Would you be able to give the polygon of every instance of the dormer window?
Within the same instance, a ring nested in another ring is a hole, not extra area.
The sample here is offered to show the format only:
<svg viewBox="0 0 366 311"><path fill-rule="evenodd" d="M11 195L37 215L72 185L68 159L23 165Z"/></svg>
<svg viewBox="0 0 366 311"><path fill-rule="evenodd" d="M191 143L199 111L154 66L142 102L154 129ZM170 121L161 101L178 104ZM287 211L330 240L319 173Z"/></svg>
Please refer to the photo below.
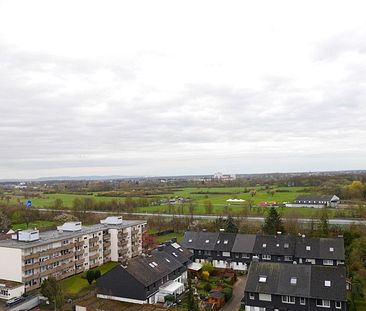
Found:
<svg viewBox="0 0 366 311"><path fill-rule="evenodd" d="M219 241L218 239L217 244L220 244L220 240Z"/></svg>
<svg viewBox="0 0 366 311"><path fill-rule="evenodd" d="M324 286L327 287L331 287L331 281L327 280L324 281Z"/></svg>
<svg viewBox="0 0 366 311"><path fill-rule="evenodd" d="M284 248L289 248L289 243L284 243Z"/></svg>
<svg viewBox="0 0 366 311"><path fill-rule="evenodd" d="M224 240L224 244L228 244L228 240Z"/></svg>
<svg viewBox="0 0 366 311"><path fill-rule="evenodd" d="M296 277L292 277L290 281L291 286L292 285L296 285L297 283L297 278Z"/></svg>
<svg viewBox="0 0 366 311"><path fill-rule="evenodd" d="M311 250L311 247L310 246L306 246L306 250L309 251Z"/></svg>
<svg viewBox="0 0 366 311"><path fill-rule="evenodd" d="M281 244L276 244L276 247L279 247L280 245Z"/></svg>
<svg viewBox="0 0 366 311"><path fill-rule="evenodd" d="M267 277L268 276L262 276L264 275L260 276L259 277L259 282L262 283L266 283Z"/></svg>
<svg viewBox="0 0 366 311"><path fill-rule="evenodd" d="M330 247L329 250L330 252L334 252L334 248L332 247Z"/></svg>
<svg viewBox="0 0 366 311"><path fill-rule="evenodd" d="M208 242L209 244L209 240L205 240L206 245Z"/></svg>
<svg viewBox="0 0 366 311"><path fill-rule="evenodd" d="M267 244L264 243L262 246L264 248L266 248Z"/></svg>
<svg viewBox="0 0 366 311"><path fill-rule="evenodd" d="M188 242L191 243L192 243L192 239L189 239Z"/></svg>

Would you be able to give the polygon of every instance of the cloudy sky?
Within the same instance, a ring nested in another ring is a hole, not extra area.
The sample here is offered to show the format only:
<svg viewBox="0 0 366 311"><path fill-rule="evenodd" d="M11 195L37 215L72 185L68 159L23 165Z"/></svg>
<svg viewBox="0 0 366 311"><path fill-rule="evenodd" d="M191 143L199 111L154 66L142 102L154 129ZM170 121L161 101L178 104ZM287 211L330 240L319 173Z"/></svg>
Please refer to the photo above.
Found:
<svg viewBox="0 0 366 311"><path fill-rule="evenodd" d="M213 173L217 171L237 173L366 169L366 4L362 1L183 1L104 1L36 1L0 0L0 178L72 175L172 175Z"/></svg>

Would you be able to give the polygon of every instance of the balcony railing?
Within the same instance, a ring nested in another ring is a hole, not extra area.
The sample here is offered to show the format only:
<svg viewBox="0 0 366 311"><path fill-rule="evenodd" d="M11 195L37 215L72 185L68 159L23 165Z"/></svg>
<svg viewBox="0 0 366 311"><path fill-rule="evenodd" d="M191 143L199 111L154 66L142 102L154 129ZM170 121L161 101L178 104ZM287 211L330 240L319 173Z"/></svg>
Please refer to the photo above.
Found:
<svg viewBox="0 0 366 311"><path fill-rule="evenodd" d="M97 236L90 239L89 240L89 244L91 244L96 242L100 239L97 237Z"/></svg>
<svg viewBox="0 0 366 311"><path fill-rule="evenodd" d="M99 249L99 245L96 245L89 248L90 253L91 252L97 251Z"/></svg>

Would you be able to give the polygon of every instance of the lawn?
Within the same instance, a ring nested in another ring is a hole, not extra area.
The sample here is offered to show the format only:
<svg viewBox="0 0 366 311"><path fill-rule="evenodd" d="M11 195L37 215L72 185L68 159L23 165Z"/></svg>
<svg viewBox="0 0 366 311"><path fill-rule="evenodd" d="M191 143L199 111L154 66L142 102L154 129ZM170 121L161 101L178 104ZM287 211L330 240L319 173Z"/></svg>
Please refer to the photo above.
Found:
<svg viewBox="0 0 366 311"><path fill-rule="evenodd" d="M40 220L29 223L28 229L38 228L41 228L50 227L55 225L55 222L51 221ZM12 229L15 230L23 230L27 229L27 225L24 223L20 223L22 224L18 224L12 225Z"/></svg>
<svg viewBox="0 0 366 311"><path fill-rule="evenodd" d="M70 277L60 281L60 283L63 289L66 296L77 296L78 294L86 292L93 288L95 283L91 285L89 285L86 279L86 272L85 272ZM94 269L98 269L101 271L102 275L107 272L109 271L119 264L120 263L114 262L108 262L99 267Z"/></svg>
<svg viewBox="0 0 366 311"><path fill-rule="evenodd" d="M157 241L159 244L164 243L164 242L169 240L175 237L176 239L177 237L177 242L180 243L185 235L182 233L173 232L175 233L170 233L165 235L159 236L155 236Z"/></svg>

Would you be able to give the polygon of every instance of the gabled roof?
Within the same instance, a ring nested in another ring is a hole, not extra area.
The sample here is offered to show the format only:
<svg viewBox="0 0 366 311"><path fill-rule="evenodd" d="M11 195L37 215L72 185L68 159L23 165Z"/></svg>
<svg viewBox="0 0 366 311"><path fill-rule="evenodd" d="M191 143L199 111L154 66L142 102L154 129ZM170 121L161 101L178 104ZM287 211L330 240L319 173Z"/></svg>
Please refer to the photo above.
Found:
<svg viewBox="0 0 366 311"><path fill-rule="evenodd" d="M207 232L203 231L199 232L195 232L187 231L185 234L183 241L181 244L185 247L189 249L206 250L214 250L219 234L220 233L214 232Z"/></svg>
<svg viewBox="0 0 366 311"><path fill-rule="evenodd" d="M345 258L344 251L344 242L343 238L322 238L300 237L296 237L296 243L295 256L299 258L320 259L325 259L344 260Z"/></svg>
<svg viewBox="0 0 366 311"><path fill-rule="evenodd" d="M186 265L187 264L190 262L193 255L190 251L180 246L179 244L175 243L169 243L169 242L164 245L161 246L162 250L172 256L181 263Z"/></svg>
<svg viewBox="0 0 366 311"><path fill-rule="evenodd" d="M214 248L215 251L231 252L235 241L236 235L235 233L220 232L216 241Z"/></svg>
<svg viewBox="0 0 366 311"><path fill-rule="evenodd" d="M342 266L326 266L304 265L277 263L253 262L250 267L245 290L247 292L261 293L277 295L285 295L312 298L330 299L341 301L346 301L346 287L345 268ZM325 286L325 281L329 281L330 287ZM262 282L259 281L261 277Z"/></svg>
<svg viewBox="0 0 366 311"><path fill-rule="evenodd" d="M267 254L276 255L289 256L293 256L295 248L295 239L293 236L281 235L272 236L270 235L258 235L256 238L253 250L255 254Z"/></svg>
<svg viewBox="0 0 366 311"><path fill-rule="evenodd" d="M232 252L237 253L249 253L247 254L253 253L253 250L256 238L256 235L246 234L237 234L233 245Z"/></svg>
<svg viewBox="0 0 366 311"><path fill-rule="evenodd" d="M333 195L300 195L294 200L297 201L311 201L320 202L318 201L324 202L322 201L330 202L333 198L337 198L338 201L339 199L337 196Z"/></svg>

